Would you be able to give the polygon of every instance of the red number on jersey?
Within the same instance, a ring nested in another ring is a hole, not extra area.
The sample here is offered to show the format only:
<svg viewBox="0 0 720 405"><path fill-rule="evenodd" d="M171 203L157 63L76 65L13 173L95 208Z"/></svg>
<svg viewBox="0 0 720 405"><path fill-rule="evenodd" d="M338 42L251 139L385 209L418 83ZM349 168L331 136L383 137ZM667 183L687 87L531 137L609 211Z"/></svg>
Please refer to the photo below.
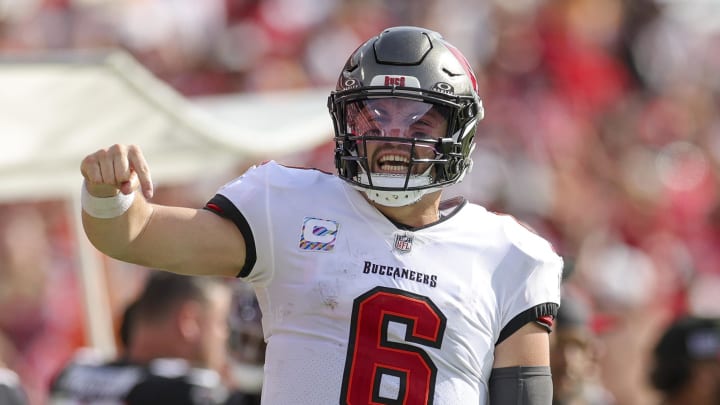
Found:
<svg viewBox="0 0 720 405"><path fill-rule="evenodd" d="M446 325L446 318L432 301L426 297L400 290L382 287L376 287L354 300L351 328L340 403L344 405L381 405L385 404L408 405L427 405L433 403L435 384L437 369L426 352L414 345L388 340L388 326L391 322L405 325L406 331L404 341L434 348L440 348ZM399 383L397 391L389 395L380 391L381 382L387 378Z"/></svg>

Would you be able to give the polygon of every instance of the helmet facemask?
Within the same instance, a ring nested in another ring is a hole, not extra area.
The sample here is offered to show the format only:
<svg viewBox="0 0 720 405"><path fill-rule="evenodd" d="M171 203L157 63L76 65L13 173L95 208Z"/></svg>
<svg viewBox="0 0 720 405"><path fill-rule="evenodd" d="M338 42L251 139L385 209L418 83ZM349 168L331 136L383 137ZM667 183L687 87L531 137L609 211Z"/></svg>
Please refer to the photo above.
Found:
<svg viewBox="0 0 720 405"><path fill-rule="evenodd" d="M338 81L338 89L330 94L328 103L335 129L335 164L340 177L365 193L369 199L381 205L396 207L415 203L424 195L460 181L471 166L470 158L476 126L483 114L481 102L478 97L475 77L462 56L436 33L412 27L399 27L390 29L360 47L349 59Z"/></svg>
<svg viewBox="0 0 720 405"><path fill-rule="evenodd" d="M413 99L388 97L382 98L359 99L346 103L344 110L344 118L347 147L345 161L349 174L354 173L347 179L353 184L367 193L370 199L382 205L395 206L407 205L416 201L425 193L435 190L438 176L436 165L445 166L448 159L438 150L439 140L448 137L449 108Z"/></svg>

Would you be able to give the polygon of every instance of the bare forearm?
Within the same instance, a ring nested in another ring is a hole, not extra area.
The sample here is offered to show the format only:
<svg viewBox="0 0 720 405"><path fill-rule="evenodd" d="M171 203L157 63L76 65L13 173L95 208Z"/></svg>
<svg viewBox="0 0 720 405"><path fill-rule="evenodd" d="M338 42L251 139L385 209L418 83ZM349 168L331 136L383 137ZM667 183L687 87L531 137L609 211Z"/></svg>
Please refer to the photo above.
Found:
<svg viewBox="0 0 720 405"><path fill-rule="evenodd" d="M153 189L148 168L141 151L137 146L114 145L89 155L82 160L80 169L84 179L82 194L83 211L82 215L83 227L91 243L100 251L112 257L122 260L137 263L137 255L133 254L131 247L143 231L153 213L153 208L143 197L152 197Z"/></svg>
<svg viewBox="0 0 720 405"><path fill-rule="evenodd" d="M81 165L81 172L85 180L83 192L83 227L90 241L98 250L116 259L145 266L186 274L206 274L234 276L243 267L245 258L245 245L242 235L231 221L201 209L168 206L149 203L148 199L152 198L153 188L149 170L139 147L130 145L114 145L86 156Z"/></svg>
<svg viewBox="0 0 720 405"><path fill-rule="evenodd" d="M139 264L140 260L131 248L149 221L153 213L153 207L140 196L136 196L135 200L130 208L122 215L118 217L107 219L96 218L83 211L82 215L83 227L90 241L97 249L111 257L121 260Z"/></svg>
<svg viewBox="0 0 720 405"><path fill-rule="evenodd" d="M207 211L188 208L157 205L151 204L140 197L124 215L111 219L97 219L83 212L83 223L87 234L92 243L102 252L116 259L148 267L167 270L182 274L206 274L235 276L244 263L244 243L233 223Z"/></svg>

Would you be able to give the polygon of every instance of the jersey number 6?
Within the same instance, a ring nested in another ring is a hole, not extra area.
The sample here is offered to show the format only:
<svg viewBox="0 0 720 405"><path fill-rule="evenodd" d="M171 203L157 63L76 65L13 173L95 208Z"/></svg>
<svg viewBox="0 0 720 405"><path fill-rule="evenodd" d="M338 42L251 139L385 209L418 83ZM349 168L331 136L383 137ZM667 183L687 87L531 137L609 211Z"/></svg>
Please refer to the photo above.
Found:
<svg viewBox="0 0 720 405"><path fill-rule="evenodd" d="M388 328L390 323L404 324L406 329L404 341L440 349L446 325L446 318L432 301L426 297L396 289L381 287L376 287L354 300L349 341L340 401L340 405L428 405L433 403L435 384L437 369L425 351L412 344L388 340ZM380 387L392 387L384 390Z"/></svg>

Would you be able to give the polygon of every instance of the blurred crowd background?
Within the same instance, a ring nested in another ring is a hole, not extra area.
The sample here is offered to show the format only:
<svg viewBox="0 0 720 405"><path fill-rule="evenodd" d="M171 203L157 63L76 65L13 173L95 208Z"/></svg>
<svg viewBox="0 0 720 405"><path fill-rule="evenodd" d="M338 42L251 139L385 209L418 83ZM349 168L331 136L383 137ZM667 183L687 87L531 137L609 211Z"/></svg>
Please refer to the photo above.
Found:
<svg viewBox="0 0 720 405"><path fill-rule="evenodd" d="M156 75L186 97L333 86L345 58L365 39L392 25L418 25L437 30L467 55L480 80L486 116L479 129L473 169L463 183L450 189L450 194L461 194L493 210L511 214L547 237L566 261L565 290L583 299L592 309L592 327L603 347L597 370L599 378L619 404L652 404L656 396L647 382L648 355L662 328L681 313L720 316L720 84L720 2L693 0L141 0L0 0L0 52L124 47ZM0 206L0 357L22 377L33 403L43 403L47 381L86 339L76 271L78 265L67 206L61 201L38 201ZM114 316L139 288L144 272L110 260L106 261ZM201 204L212 195L212 187L160 188L158 202ZM333 170L331 136L326 146L275 159Z"/></svg>

